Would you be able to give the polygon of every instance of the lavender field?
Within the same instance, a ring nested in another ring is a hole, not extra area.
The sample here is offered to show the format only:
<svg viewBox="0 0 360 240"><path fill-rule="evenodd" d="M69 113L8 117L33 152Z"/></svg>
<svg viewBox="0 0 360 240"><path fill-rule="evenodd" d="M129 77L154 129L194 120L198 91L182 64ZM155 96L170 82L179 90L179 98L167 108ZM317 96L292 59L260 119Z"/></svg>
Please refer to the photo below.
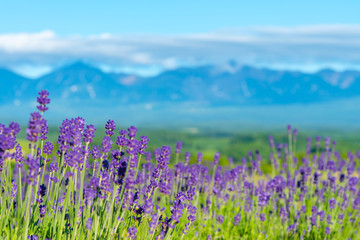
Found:
<svg viewBox="0 0 360 240"><path fill-rule="evenodd" d="M288 141L281 142L269 135L270 154L264 156L250 148L248 155L236 163L230 158L226 164L219 164L219 151L211 160L203 158L203 153L199 152L196 157L196 162L190 162L190 153L184 148L180 138L174 150L165 142L154 151L147 151L150 140L147 136L139 136L134 126L118 131L114 120L105 120L105 131L100 145L93 144L96 128L81 117L65 119L59 129L57 142L48 141L49 128L46 117L50 100L48 91L42 89L37 99L37 111L31 114L26 131L27 147L20 145L17 138L21 126L13 121L8 126L0 124L0 172L2 188L0 202L0 239L146 239L360 239L360 178L360 152L354 149L345 156L337 151L336 142L327 137L307 138L305 153L297 150L298 130L288 126ZM269 173L262 171L264 164L271 165Z"/></svg>

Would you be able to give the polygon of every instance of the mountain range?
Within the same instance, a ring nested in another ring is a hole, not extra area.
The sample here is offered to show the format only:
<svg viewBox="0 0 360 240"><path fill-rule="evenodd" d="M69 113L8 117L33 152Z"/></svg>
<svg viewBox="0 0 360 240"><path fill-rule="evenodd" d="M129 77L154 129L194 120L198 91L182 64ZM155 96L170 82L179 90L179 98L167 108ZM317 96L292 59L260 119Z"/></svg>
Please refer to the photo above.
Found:
<svg viewBox="0 0 360 240"><path fill-rule="evenodd" d="M100 104L104 102L121 105L144 103L192 103L203 104L207 106L237 106L301 103L311 103L328 101L360 96L360 71L349 71L339 72L329 69L310 74L297 71L283 71L257 68L249 66L227 69L211 65L195 67L183 67L163 72L156 76L148 77L142 77L130 74L106 73L95 67L82 62L77 62L57 69L50 73L35 79L27 78L5 69L0 69L0 105L12 103L20 104L25 101L33 100L39 90L46 89L50 92L52 99L61 99L62 101L79 102L86 104Z"/></svg>

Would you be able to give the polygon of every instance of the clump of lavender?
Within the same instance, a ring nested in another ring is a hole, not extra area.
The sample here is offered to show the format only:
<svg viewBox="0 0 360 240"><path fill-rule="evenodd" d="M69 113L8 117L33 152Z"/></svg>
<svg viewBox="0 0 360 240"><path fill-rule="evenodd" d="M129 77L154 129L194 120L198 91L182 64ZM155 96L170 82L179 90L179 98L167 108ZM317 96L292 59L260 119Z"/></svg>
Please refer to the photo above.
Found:
<svg viewBox="0 0 360 240"><path fill-rule="evenodd" d="M48 91L40 91L38 99L38 111L31 114L26 133L30 149L23 149L16 138L20 128L19 124L11 122L8 126L0 124L0 177L1 181L0 202L0 238L7 239L105 239L194 239L198 238L221 239L358 239L360 201L359 152L350 152L345 156L334 150L336 143L327 137L316 137L315 141L307 140L304 154L296 150L298 131L289 125L287 129L288 142L278 142L270 135L269 140L271 155L265 156L255 149L245 156L234 156L227 165L220 165L220 152L216 153L212 162L204 161L205 156L199 151L195 165L190 160L190 151L181 156L183 146L181 142L177 143L173 153L171 148L165 145L152 152L148 150L149 138L145 136L138 137L135 126L115 132L116 126L113 120L106 121L105 133L99 146L93 144L96 128L80 117L63 120L56 145L46 140L49 129L44 115L50 102ZM271 171L262 173L264 163L272 166ZM144 155L145 163L140 161ZM237 157L241 162L236 162Z"/></svg>

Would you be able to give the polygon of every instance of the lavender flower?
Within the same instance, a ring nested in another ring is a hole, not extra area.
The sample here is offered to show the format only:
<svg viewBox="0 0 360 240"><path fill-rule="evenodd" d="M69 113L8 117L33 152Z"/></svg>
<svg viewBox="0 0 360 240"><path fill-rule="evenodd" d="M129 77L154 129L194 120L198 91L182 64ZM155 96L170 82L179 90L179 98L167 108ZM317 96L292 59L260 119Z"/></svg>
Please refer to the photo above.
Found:
<svg viewBox="0 0 360 240"><path fill-rule="evenodd" d="M99 197L102 199L106 199L109 194L110 194L111 190L111 185L109 173L108 171L104 171L101 173L101 177L100 192Z"/></svg>
<svg viewBox="0 0 360 240"><path fill-rule="evenodd" d="M94 137L95 137L95 133L96 129L94 126L95 125L87 125L85 131L84 129L84 134L83 141L86 143L90 143L92 142Z"/></svg>
<svg viewBox="0 0 360 240"><path fill-rule="evenodd" d="M47 142L44 144L43 153L47 155L51 155L53 150L53 146L54 147L52 143L51 142Z"/></svg>
<svg viewBox="0 0 360 240"><path fill-rule="evenodd" d="M111 137L114 133L114 131L116 128L115 122L112 120L108 120L105 127L106 131L104 132L108 135L107 136Z"/></svg>
<svg viewBox="0 0 360 240"><path fill-rule="evenodd" d="M91 230L93 222L92 218L88 218L86 224L86 228L89 230Z"/></svg>
<svg viewBox="0 0 360 240"><path fill-rule="evenodd" d="M298 130L295 128L293 131L293 138L295 139L292 139L296 142L298 134Z"/></svg>
<svg viewBox="0 0 360 240"><path fill-rule="evenodd" d="M217 165L219 164L220 154L221 153L217 152L214 157L214 164Z"/></svg>
<svg viewBox="0 0 360 240"><path fill-rule="evenodd" d="M195 187L190 187L190 188L187 193L187 200L192 201L194 196L195 196L196 192L195 194Z"/></svg>
<svg viewBox="0 0 360 240"><path fill-rule="evenodd" d="M269 144L270 148L274 148L275 146L274 139L272 135L270 135L269 138Z"/></svg>
<svg viewBox="0 0 360 240"><path fill-rule="evenodd" d="M177 141L175 153L178 154L182 153L181 152L182 147L182 143L180 140L178 143Z"/></svg>
<svg viewBox="0 0 360 240"><path fill-rule="evenodd" d="M149 142L149 140L147 136L143 136L140 138L139 147L139 153L141 154L145 154L145 151Z"/></svg>
<svg viewBox="0 0 360 240"><path fill-rule="evenodd" d="M31 117L29 121L27 131L26 129L27 136L27 140L34 143L39 139L39 136L41 132L42 123L43 124L41 115L37 112L35 112L31 114Z"/></svg>
<svg viewBox="0 0 360 240"><path fill-rule="evenodd" d="M144 212L147 214L149 214L153 212L154 204L151 196L149 199L145 200L144 208Z"/></svg>
<svg viewBox="0 0 360 240"><path fill-rule="evenodd" d="M160 155L158 159L157 158L158 163L158 167L163 170L166 169L169 163L171 151L170 147L166 146L162 146Z"/></svg>
<svg viewBox="0 0 360 240"><path fill-rule="evenodd" d="M83 156L82 152L77 149L73 150L72 150L65 155L65 163L72 168L78 168L79 166L79 165L83 164L84 160L84 156Z"/></svg>
<svg viewBox="0 0 360 240"><path fill-rule="evenodd" d="M58 167L58 163L57 162L53 162L49 164L48 170L50 173L55 172L57 172L59 168Z"/></svg>
<svg viewBox="0 0 360 240"><path fill-rule="evenodd" d="M47 135L49 130L48 127L46 119L42 119L41 122L40 136L39 139L43 140L43 141L47 139L47 138L46 134Z"/></svg>
<svg viewBox="0 0 360 240"><path fill-rule="evenodd" d="M241 215L240 214L236 214L234 218L233 224L235 225L235 226L239 224L241 219Z"/></svg>
<svg viewBox="0 0 360 240"><path fill-rule="evenodd" d="M102 143L101 152L104 153L104 154L109 152L112 147L112 142L110 137L108 136L104 136Z"/></svg>
<svg viewBox="0 0 360 240"><path fill-rule="evenodd" d="M17 165L20 169L24 160L24 155L23 157L22 149L19 143L18 145L17 143L16 147L15 156L15 160L17 164Z"/></svg>
<svg viewBox="0 0 360 240"><path fill-rule="evenodd" d="M116 144L120 147L124 147L128 145L128 139L124 136L126 135L120 135L122 136L118 136L116 142Z"/></svg>
<svg viewBox="0 0 360 240"><path fill-rule="evenodd" d="M43 197L45 196L47 187L45 186L47 185L44 184L40 185L38 192L38 196L42 198Z"/></svg>
<svg viewBox="0 0 360 240"><path fill-rule="evenodd" d="M128 237L133 240L134 239L136 239L137 232L137 228L135 227L131 227L129 228L128 229Z"/></svg>
<svg viewBox="0 0 360 240"><path fill-rule="evenodd" d="M16 182L13 180L12 181L12 186L10 194L10 196L12 199L16 198L17 193L18 189L18 185L14 183Z"/></svg>
<svg viewBox="0 0 360 240"><path fill-rule="evenodd" d="M128 128L128 135L130 139L135 138L137 131L138 131L136 127L132 126Z"/></svg>
<svg viewBox="0 0 360 240"><path fill-rule="evenodd" d="M336 200L333 198L329 200L329 205L330 209L334 209L335 208Z"/></svg>
<svg viewBox="0 0 360 240"><path fill-rule="evenodd" d="M185 165L188 165L190 161L190 152L186 152L185 155Z"/></svg>
<svg viewBox="0 0 360 240"><path fill-rule="evenodd" d="M37 108L40 112L44 112L48 110L48 107L46 105L50 103L50 99L48 98L49 94L46 90L42 90L38 93L39 95L39 97L37 97L37 101L39 104L37 107Z"/></svg>
<svg viewBox="0 0 360 240"><path fill-rule="evenodd" d="M331 221L331 215L327 215L327 224L330 224L328 225L332 224Z"/></svg>
<svg viewBox="0 0 360 240"><path fill-rule="evenodd" d="M46 205L40 205L39 207L40 217L43 218L45 217L46 211Z"/></svg>
<svg viewBox="0 0 360 240"><path fill-rule="evenodd" d="M218 223L221 224L223 223L224 219L225 218L221 215L219 215L217 219Z"/></svg>
<svg viewBox="0 0 360 240"><path fill-rule="evenodd" d="M200 164L202 163L203 157L203 155L200 151L197 156L197 163Z"/></svg>

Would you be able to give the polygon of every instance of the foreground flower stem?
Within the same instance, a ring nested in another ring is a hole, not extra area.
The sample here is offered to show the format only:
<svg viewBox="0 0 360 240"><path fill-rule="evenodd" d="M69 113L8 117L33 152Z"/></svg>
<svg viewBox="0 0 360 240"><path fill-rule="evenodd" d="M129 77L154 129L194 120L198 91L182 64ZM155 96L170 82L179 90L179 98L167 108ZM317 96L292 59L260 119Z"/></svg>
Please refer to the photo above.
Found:
<svg viewBox="0 0 360 240"><path fill-rule="evenodd" d="M75 226L73 237L72 239L75 240L76 236L77 238L77 234L78 226L79 226L76 221L76 220L78 217L79 212L81 203L83 198L83 190L85 174L85 166L84 166L83 165L80 173L81 175L81 180L79 196L78 201L76 208L75 216L74 221L74 228ZM86 157L85 160L86 162ZM85 162L84 164L85 165ZM75 203L74 204L75 206Z"/></svg>
<svg viewBox="0 0 360 240"><path fill-rule="evenodd" d="M60 226L58 226L58 238L56 239L61 240L62 238L62 232L63 232L65 216L68 209L69 204L70 200L70 196L73 191L73 183L71 175L69 178L69 185L66 192L66 197L64 205L62 210L60 222Z"/></svg>
<svg viewBox="0 0 360 240"><path fill-rule="evenodd" d="M17 217L19 222L21 215L20 215L22 211L23 200L22 195L22 176L21 169L19 166L18 171L18 195L17 193L18 199L18 203L17 201L18 207L18 215Z"/></svg>
<svg viewBox="0 0 360 240"><path fill-rule="evenodd" d="M27 191L26 202L25 219L24 227L25 227L23 238L25 240L27 240L29 224L30 216L30 210L32 190L32 184L29 184Z"/></svg>
<svg viewBox="0 0 360 240"><path fill-rule="evenodd" d="M112 197L110 207L110 212L107 214L106 215L105 220L103 224L104 225L101 230L100 233L100 237L105 229L105 236L108 231L111 231L111 223L107 224L109 223L107 222L112 220L112 215L114 211L114 206L116 194L117 190L116 192L114 188L112 195Z"/></svg>

